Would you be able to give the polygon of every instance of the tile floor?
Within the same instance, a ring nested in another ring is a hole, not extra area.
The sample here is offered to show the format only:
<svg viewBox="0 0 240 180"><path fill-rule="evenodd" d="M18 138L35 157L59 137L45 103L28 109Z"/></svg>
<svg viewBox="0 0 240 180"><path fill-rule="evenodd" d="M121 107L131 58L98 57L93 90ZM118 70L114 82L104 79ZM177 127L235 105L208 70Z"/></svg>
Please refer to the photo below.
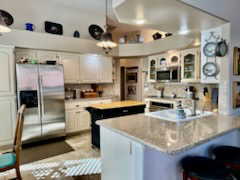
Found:
<svg viewBox="0 0 240 180"><path fill-rule="evenodd" d="M51 166L52 166L51 170L51 174L52 174L59 169L60 164L62 164L66 161L73 160L78 160L92 158L99 158L100 156L100 151L97 149L93 149L91 146L91 139L90 132L86 132L79 135L68 137L67 137L65 141L75 150L61 155L60 155L52 157L42 160L34 162L31 165L32 167L40 165ZM28 180L53 179L52 177L38 177L34 176L33 170L25 167L30 165L28 164L22 166L23 169L22 174L23 180ZM71 177L60 177L57 179L71 179L92 180L100 180L100 175L95 175L91 176ZM6 180L14 177L14 172L9 172L9 173L2 175L0 173L0 180ZM44 171L41 172L44 173Z"/></svg>

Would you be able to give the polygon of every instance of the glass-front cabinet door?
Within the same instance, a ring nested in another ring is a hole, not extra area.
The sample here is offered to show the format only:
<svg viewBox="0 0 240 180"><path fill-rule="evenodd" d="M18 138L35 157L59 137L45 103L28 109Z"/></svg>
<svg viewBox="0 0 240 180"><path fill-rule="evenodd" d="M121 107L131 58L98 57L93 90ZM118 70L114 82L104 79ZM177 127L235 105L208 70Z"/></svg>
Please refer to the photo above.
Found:
<svg viewBox="0 0 240 180"><path fill-rule="evenodd" d="M199 50L195 48L193 49L189 49L182 51L181 55L182 61L181 59L182 67L182 81L185 82L195 82L200 80L200 60Z"/></svg>
<svg viewBox="0 0 240 180"><path fill-rule="evenodd" d="M156 77L157 63L157 58L155 56L151 56L150 58L149 56L149 64L148 77L148 81L151 82L156 82Z"/></svg>

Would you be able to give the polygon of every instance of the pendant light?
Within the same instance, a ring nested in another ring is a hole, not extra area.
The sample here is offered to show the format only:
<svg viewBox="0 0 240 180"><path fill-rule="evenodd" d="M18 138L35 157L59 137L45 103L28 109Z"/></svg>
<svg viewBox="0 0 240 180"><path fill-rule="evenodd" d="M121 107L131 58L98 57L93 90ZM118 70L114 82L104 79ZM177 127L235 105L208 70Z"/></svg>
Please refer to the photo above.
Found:
<svg viewBox="0 0 240 180"><path fill-rule="evenodd" d="M101 40L98 44L97 42L97 46L102 47L100 48L104 48L103 49L106 54L110 54L109 53L113 48L117 47L117 45L114 41L113 43L112 36L112 34L111 34L109 25L108 20L108 0L106 0L106 22L105 29L106 27L106 32L104 32L101 36Z"/></svg>
<svg viewBox="0 0 240 180"><path fill-rule="evenodd" d="M0 11L0 33L6 33L11 32L11 29L7 26L1 13Z"/></svg>

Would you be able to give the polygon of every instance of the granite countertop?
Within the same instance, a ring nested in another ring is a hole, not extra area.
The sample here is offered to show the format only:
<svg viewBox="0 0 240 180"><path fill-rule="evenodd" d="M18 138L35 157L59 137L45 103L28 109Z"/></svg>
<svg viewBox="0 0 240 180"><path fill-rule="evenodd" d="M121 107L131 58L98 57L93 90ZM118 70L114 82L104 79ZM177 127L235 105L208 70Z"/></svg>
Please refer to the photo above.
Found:
<svg viewBox="0 0 240 180"><path fill-rule="evenodd" d="M119 97L117 96L103 96L103 97L89 98L85 98L71 99L65 99L65 101L66 103L71 102L87 101L94 101L98 100L113 99Z"/></svg>
<svg viewBox="0 0 240 180"><path fill-rule="evenodd" d="M145 103L137 101L132 101L128 100L130 101L120 101L104 104L95 104L90 106L90 107L103 110L105 109L109 109L118 108L127 107L136 106L145 105Z"/></svg>
<svg viewBox="0 0 240 180"><path fill-rule="evenodd" d="M165 102L176 103L178 101L185 101L186 99L187 98L176 97L178 98L166 97L146 97L145 100L159 102Z"/></svg>
<svg viewBox="0 0 240 180"><path fill-rule="evenodd" d="M102 121L97 121L97 124L104 127L116 132L133 140L162 152L173 155L177 153L183 152L196 146L203 144L208 141L215 138L240 128L240 117L229 116L225 116L216 114L196 120L188 121L190 122L175 123L154 118L147 116L143 114L138 115L124 116L122 117L104 120Z"/></svg>

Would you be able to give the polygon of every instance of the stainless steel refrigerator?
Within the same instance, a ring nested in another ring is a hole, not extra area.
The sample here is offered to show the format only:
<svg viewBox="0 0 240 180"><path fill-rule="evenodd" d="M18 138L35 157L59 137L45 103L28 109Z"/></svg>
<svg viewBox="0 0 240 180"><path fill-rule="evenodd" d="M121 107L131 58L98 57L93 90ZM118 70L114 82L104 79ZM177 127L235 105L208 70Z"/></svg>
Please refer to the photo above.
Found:
<svg viewBox="0 0 240 180"><path fill-rule="evenodd" d="M26 104L26 108L24 125L23 134L23 143L26 143L50 138L52 137L65 136L65 112L64 97L65 99L63 65L50 65L16 64L17 88L18 106L19 108L22 104Z"/></svg>

